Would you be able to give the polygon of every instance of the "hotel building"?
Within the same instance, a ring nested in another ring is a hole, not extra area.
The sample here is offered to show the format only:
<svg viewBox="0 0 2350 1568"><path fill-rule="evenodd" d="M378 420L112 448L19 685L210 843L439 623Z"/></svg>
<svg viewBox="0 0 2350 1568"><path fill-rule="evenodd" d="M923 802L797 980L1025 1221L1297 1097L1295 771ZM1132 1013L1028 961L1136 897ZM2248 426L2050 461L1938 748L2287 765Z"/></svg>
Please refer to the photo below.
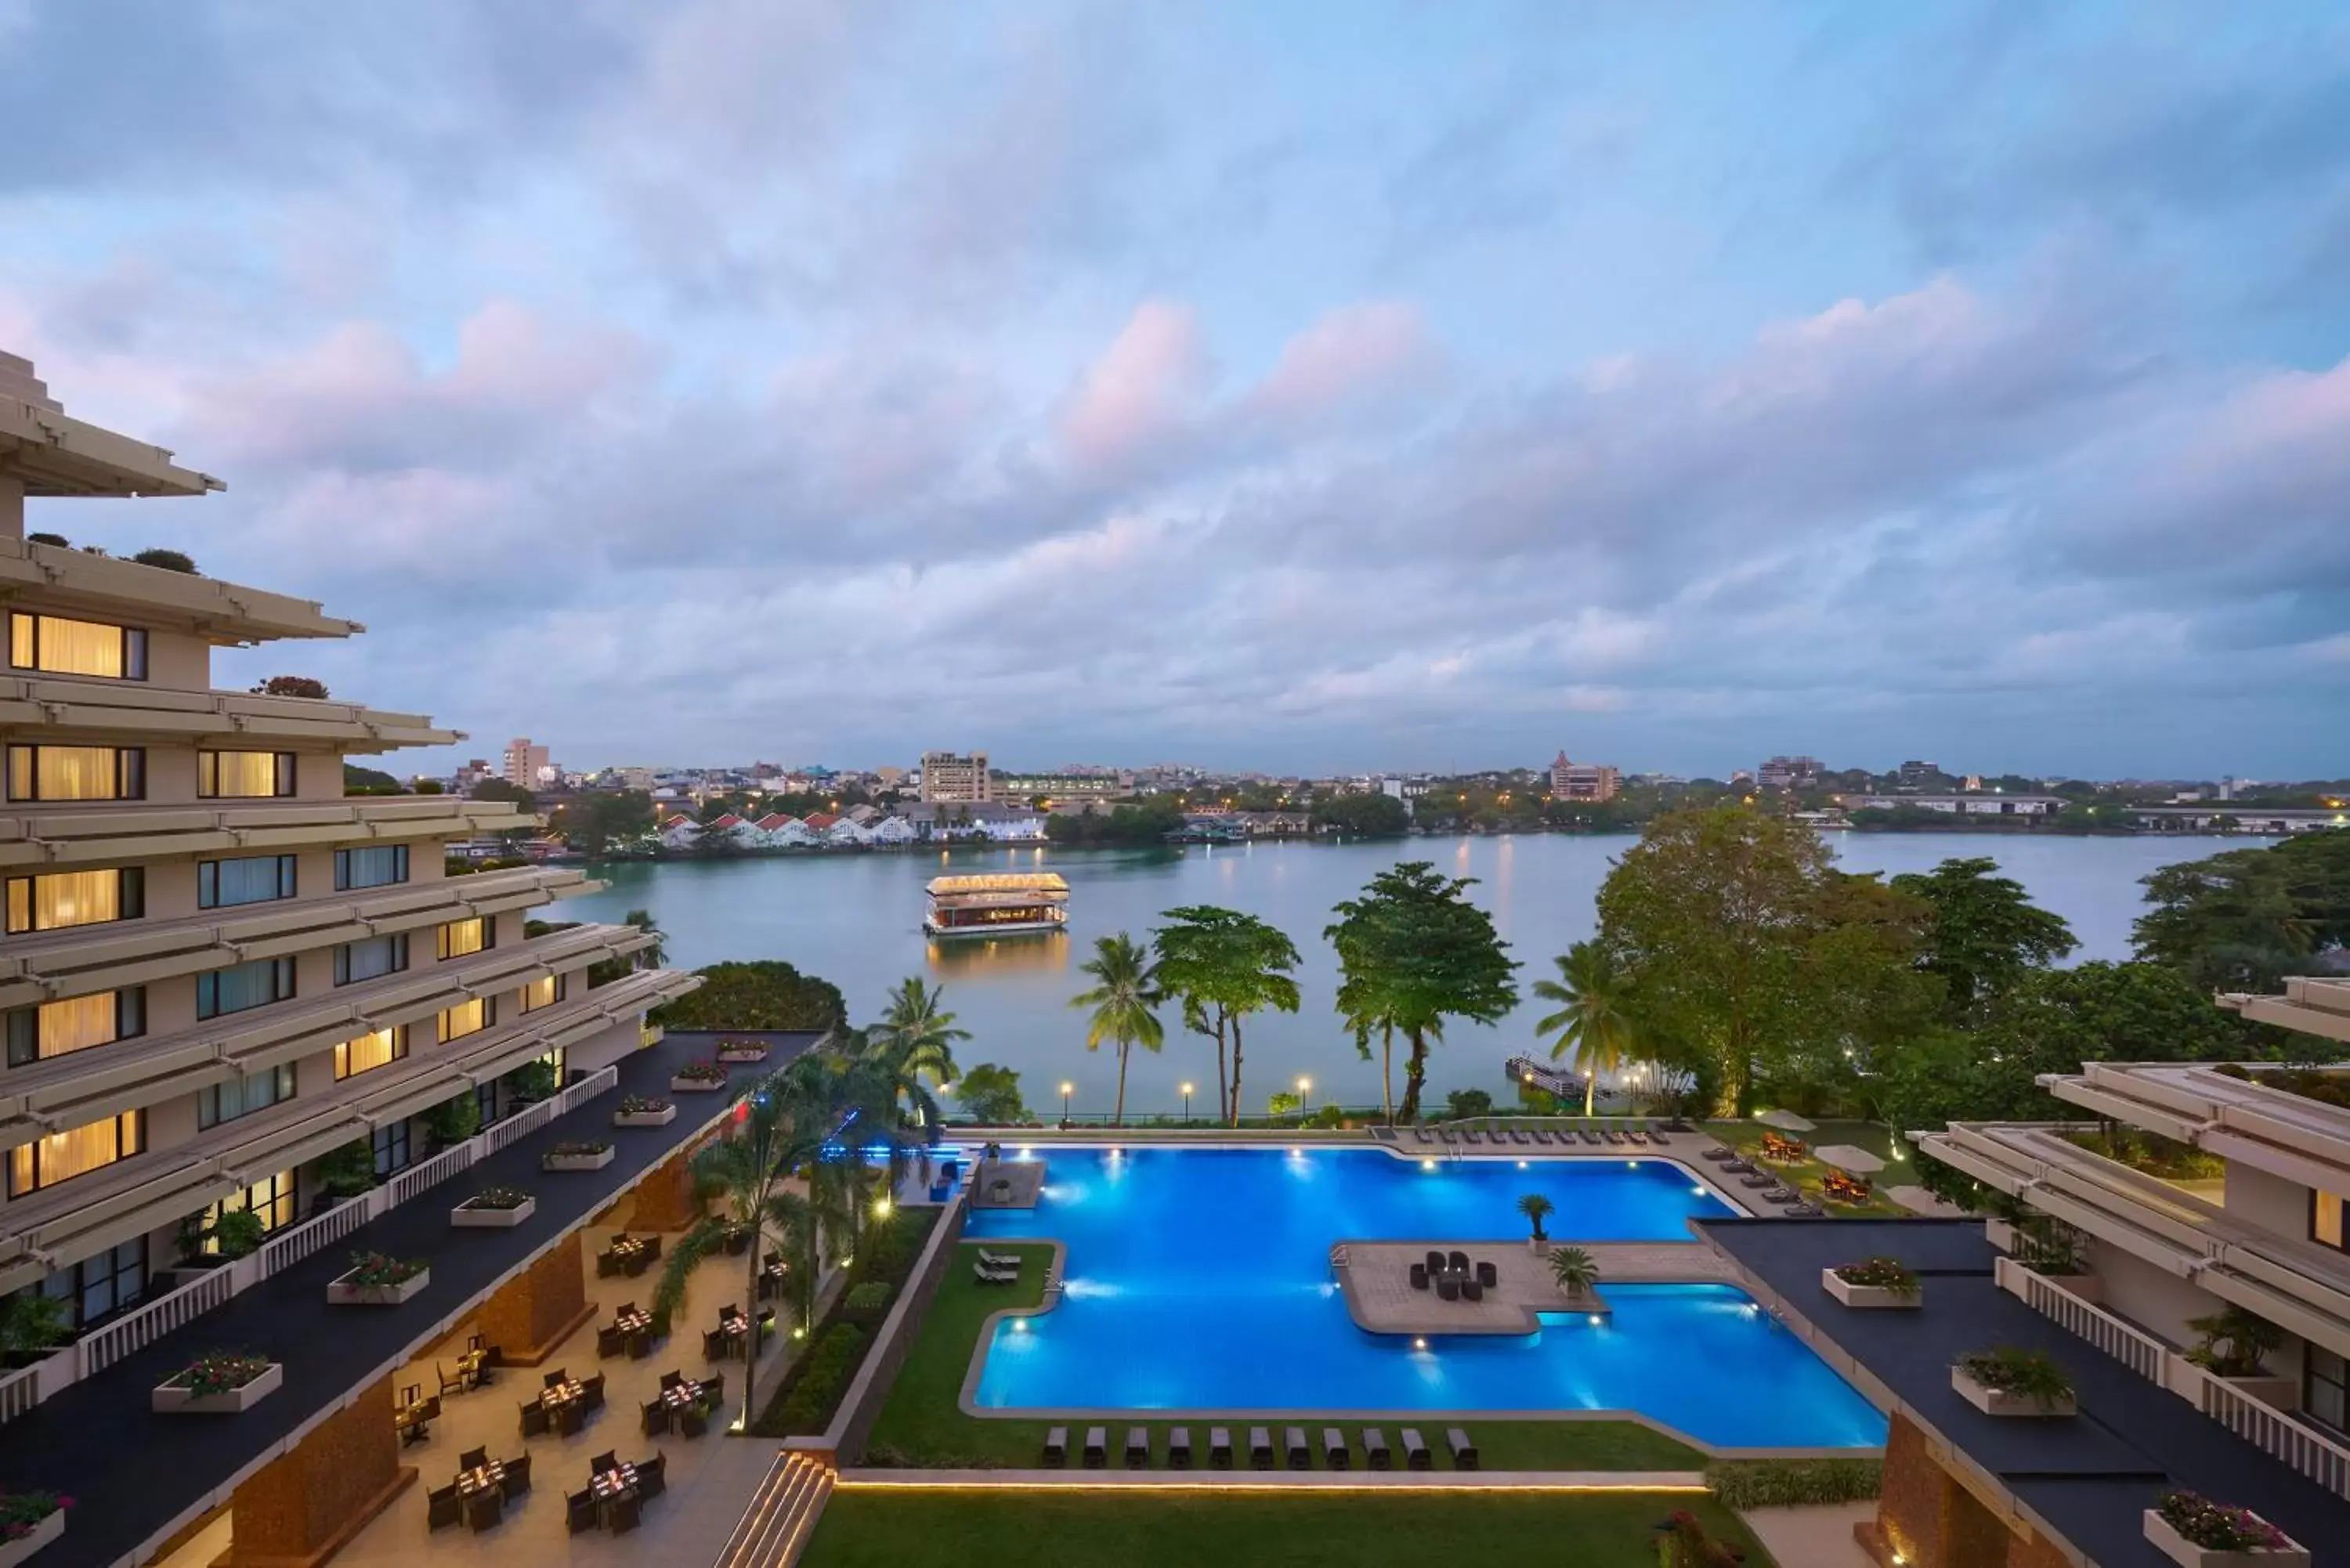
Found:
<svg viewBox="0 0 2350 1568"><path fill-rule="evenodd" d="M1549 774L1552 794L1555 800L1602 803L1614 799L1620 787L1620 776L1617 769L1612 765L1572 763L1562 751L1551 764Z"/></svg>
<svg viewBox="0 0 2350 1568"><path fill-rule="evenodd" d="M445 875L447 844L535 826L509 805L442 795L345 797L344 757L464 740L425 718L340 700L276 698L213 689L209 662L215 647L350 636L364 629L297 597L26 538L28 496L45 525L56 497L200 496L224 487L162 451L69 417L22 359L0 355L0 580L10 655L0 693L6 798L0 809L0 993L7 1050L0 1075L0 1293L36 1292L57 1300L78 1337L43 1366L0 1376L0 1460L19 1486L66 1462L139 1367L288 1269L335 1264L432 1185L614 1087L666 1086L646 1009L698 985L696 977L639 967L648 936L621 926L533 924L544 905L594 888L576 870L543 867ZM372 1324L339 1327L334 1353L289 1368L282 1417L250 1418L140 1480L148 1449L122 1449L136 1496L109 1497L102 1463L61 1479L83 1501L59 1560L225 1501L237 1481L293 1441L279 1427L366 1392ZM264 1249L224 1269L209 1233L224 1214L240 1209L259 1217ZM638 1181L699 1124L632 1140L612 1189ZM191 531L210 509L155 508ZM482 1252L483 1291L500 1278L498 1259ZM517 1249L559 1244L522 1227ZM550 1204L535 1227L564 1223L564 1204ZM330 1194L320 1167L332 1155L339 1179Z"/></svg>
<svg viewBox="0 0 2350 1568"><path fill-rule="evenodd" d="M924 753L920 766L920 800L927 803L989 803L995 797L986 753L975 753L967 755L944 752Z"/></svg>

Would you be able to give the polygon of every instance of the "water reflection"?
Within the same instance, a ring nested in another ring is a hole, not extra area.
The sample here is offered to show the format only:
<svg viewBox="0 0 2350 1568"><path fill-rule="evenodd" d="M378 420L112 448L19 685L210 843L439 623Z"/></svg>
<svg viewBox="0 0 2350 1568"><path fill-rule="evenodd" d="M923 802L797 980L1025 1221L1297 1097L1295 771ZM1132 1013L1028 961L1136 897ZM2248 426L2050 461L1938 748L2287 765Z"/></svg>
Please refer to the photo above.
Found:
<svg viewBox="0 0 2350 1568"><path fill-rule="evenodd" d="M933 940L927 942L927 966L932 975L942 980L1027 972L1056 972L1069 969L1071 939L1065 933L1038 932L992 938L963 938L944 941Z"/></svg>

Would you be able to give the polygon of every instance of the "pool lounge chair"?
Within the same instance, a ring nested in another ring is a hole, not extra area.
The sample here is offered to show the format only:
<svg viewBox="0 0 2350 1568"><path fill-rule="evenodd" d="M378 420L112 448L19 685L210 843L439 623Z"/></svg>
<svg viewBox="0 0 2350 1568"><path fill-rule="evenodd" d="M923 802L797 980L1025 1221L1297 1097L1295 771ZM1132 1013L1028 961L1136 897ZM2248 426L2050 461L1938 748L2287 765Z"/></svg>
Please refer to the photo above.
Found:
<svg viewBox="0 0 2350 1568"><path fill-rule="evenodd" d="M1768 1188L1778 1184L1777 1178L1767 1173L1751 1172L1739 1176L1739 1184L1742 1187L1751 1189Z"/></svg>
<svg viewBox="0 0 2350 1568"><path fill-rule="evenodd" d="M1791 1205L1782 1211L1784 1218L1814 1219L1825 1217L1825 1210L1820 1206L1806 1200Z"/></svg>
<svg viewBox="0 0 2350 1568"><path fill-rule="evenodd" d="M1554 1145L1555 1141L1552 1133L1544 1129L1535 1128L1531 1136L1534 1143L1539 1146L1549 1147Z"/></svg>
<svg viewBox="0 0 2350 1568"><path fill-rule="evenodd" d="M1408 1469L1414 1471L1427 1470L1432 1469L1432 1457L1418 1430L1414 1428L1403 1428L1400 1434L1401 1445L1405 1453Z"/></svg>
<svg viewBox="0 0 2350 1568"><path fill-rule="evenodd" d="M1462 1428L1448 1428L1447 1440L1455 1469L1462 1470L1477 1470L1480 1467L1480 1459L1476 1446L1471 1442Z"/></svg>
<svg viewBox="0 0 2350 1568"><path fill-rule="evenodd" d="M1292 1469L1307 1469L1311 1468L1311 1453L1303 1427L1292 1426L1285 1428L1284 1448L1286 1455L1288 1468Z"/></svg>
<svg viewBox="0 0 2350 1568"><path fill-rule="evenodd" d="M1170 1429L1168 1451L1168 1465L1172 1469L1188 1469L1191 1468L1192 1453L1190 1432L1188 1427L1176 1427Z"/></svg>
<svg viewBox="0 0 2350 1568"><path fill-rule="evenodd" d="M993 1269L1016 1271L1020 1268L1022 1261L1018 1255L994 1252L983 1247L976 1250L976 1255L980 1262Z"/></svg>
<svg viewBox="0 0 2350 1568"><path fill-rule="evenodd" d="M1741 1157L1721 1163L1721 1169L1727 1173L1739 1174L1754 1174L1757 1168L1751 1160L1746 1159Z"/></svg>
<svg viewBox="0 0 2350 1568"><path fill-rule="evenodd" d="M1597 1132L1586 1127L1576 1129L1576 1135L1584 1144L1596 1146L1602 1144L1604 1140Z"/></svg>
<svg viewBox="0 0 2350 1568"><path fill-rule="evenodd" d="M1610 1145L1622 1145L1625 1141L1623 1133L1617 1129L1611 1127L1603 1130L1602 1136L1605 1142Z"/></svg>
<svg viewBox="0 0 2350 1568"><path fill-rule="evenodd" d="M1424 1145L1436 1142L1427 1128L1421 1126L1415 1126L1412 1130L1415 1141Z"/></svg>
<svg viewBox="0 0 2350 1568"><path fill-rule="evenodd" d="M1716 1145L1700 1151L1700 1158L1711 1162L1723 1162L1735 1158L1734 1151L1726 1146Z"/></svg>
<svg viewBox="0 0 2350 1568"><path fill-rule="evenodd" d="M1484 1135L1476 1129L1464 1129L1461 1136L1462 1143L1469 1145L1482 1145Z"/></svg>
<svg viewBox="0 0 2350 1568"><path fill-rule="evenodd" d="M1378 1428L1364 1428L1362 1440L1368 1469L1384 1471L1390 1469L1391 1456L1382 1430Z"/></svg>
<svg viewBox="0 0 2350 1568"><path fill-rule="evenodd" d="M1269 1428L1263 1427L1252 1427L1249 1432L1249 1452L1253 1468L1261 1470L1269 1470L1274 1468L1274 1457Z"/></svg>
<svg viewBox="0 0 2350 1568"><path fill-rule="evenodd" d="M1626 1128L1624 1134L1627 1142L1637 1145L1645 1146L1648 1141L1648 1136L1644 1130L1638 1128Z"/></svg>
<svg viewBox="0 0 2350 1568"><path fill-rule="evenodd" d="M1458 1144L1461 1140L1455 1133L1449 1129L1440 1128L1437 1131L1439 1138L1442 1144L1450 1146Z"/></svg>
<svg viewBox="0 0 2350 1568"><path fill-rule="evenodd" d="M1511 1141L1514 1144L1523 1146L1531 1143L1532 1139L1529 1134L1523 1130L1516 1128L1512 1128L1509 1134Z"/></svg>
<svg viewBox="0 0 2350 1568"><path fill-rule="evenodd" d="M1086 1469L1105 1469L1107 1462L1107 1431L1105 1427L1097 1426L1087 1428L1084 1441L1083 1464Z"/></svg>
<svg viewBox="0 0 2350 1568"><path fill-rule="evenodd" d="M1015 1284L1019 1277L1017 1271L1003 1271L992 1270L982 1264L974 1263L972 1270L975 1282L982 1284Z"/></svg>
<svg viewBox="0 0 2350 1568"><path fill-rule="evenodd" d="M1139 1469L1148 1468L1149 1461L1149 1450L1148 1428L1141 1426L1132 1426L1128 1428L1124 1448L1125 1465L1129 1469Z"/></svg>
<svg viewBox="0 0 2350 1568"><path fill-rule="evenodd" d="M1233 1466L1233 1450L1229 1428L1220 1426L1210 1428L1210 1461L1211 1468L1229 1470Z"/></svg>
<svg viewBox="0 0 2350 1568"><path fill-rule="evenodd" d="M1762 1189L1760 1195L1765 1201L1782 1205L1792 1204L1800 1200L1800 1194L1783 1185L1775 1185Z"/></svg>
<svg viewBox="0 0 2350 1568"><path fill-rule="evenodd" d="M1347 1470L1351 1469L1351 1450L1342 1429L1335 1427L1326 1427L1321 1435L1326 1467L1332 1470Z"/></svg>
<svg viewBox="0 0 2350 1568"><path fill-rule="evenodd" d="M1648 1140L1653 1145L1662 1147L1669 1147L1669 1140L1663 1129L1650 1128L1648 1134Z"/></svg>

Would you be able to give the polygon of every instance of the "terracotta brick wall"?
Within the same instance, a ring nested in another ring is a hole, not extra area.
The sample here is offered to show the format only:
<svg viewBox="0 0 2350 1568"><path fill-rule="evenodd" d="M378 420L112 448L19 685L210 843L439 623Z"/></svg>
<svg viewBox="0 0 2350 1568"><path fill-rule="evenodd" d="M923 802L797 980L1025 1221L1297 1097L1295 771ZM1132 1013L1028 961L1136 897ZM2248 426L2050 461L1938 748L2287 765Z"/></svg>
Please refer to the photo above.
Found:
<svg viewBox="0 0 2350 1568"><path fill-rule="evenodd" d="M635 1190L629 1228L637 1231L677 1231L690 1229L700 1217L694 1202L687 1151L681 1151L650 1173Z"/></svg>
<svg viewBox="0 0 2350 1568"><path fill-rule="evenodd" d="M292 1449L237 1487L233 1502L232 1568L273 1568L276 1564L308 1562L364 1523L404 1479L399 1461L390 1377L364 1389L355 1403L328 1418Z"/></svg>
<svg viewBox="0 0 2350 1568"><path fill-rule="evenodd" d="M2034 1544L2016 1536L2008 1524L1950 1476L1931 1455L1925 1437L1914 1425L1897 1416L1888 1431L1883 1485L1876 1523L1881 1561L1890 1562L1890 1552L1900 1552L1908 1568L2052 1568L2063 1559L2025 1558L2015 1553Z"/></svg>
<svg viewBox="0 0 2350 1568"><path fill-rule="evenodd" d="M521 1360L532 1355L577 1325L588 1311L579 1231L572 1231L525 1271L493 1293L477 1314L476 1321L486 1344L499 1347L510 1360Z"/></svg>

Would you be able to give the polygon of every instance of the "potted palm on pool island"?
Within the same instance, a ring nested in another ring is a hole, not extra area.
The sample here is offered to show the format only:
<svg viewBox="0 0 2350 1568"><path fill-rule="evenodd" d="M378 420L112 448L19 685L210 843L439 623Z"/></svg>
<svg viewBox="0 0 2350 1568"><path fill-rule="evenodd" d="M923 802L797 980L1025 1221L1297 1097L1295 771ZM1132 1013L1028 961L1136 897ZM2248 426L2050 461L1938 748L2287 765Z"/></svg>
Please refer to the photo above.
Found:
<svg viewBox="0 0 2350 1568"><path fill-rule="evenodd" d="M1952 1388L1987 1415L2006 1417L2069 1417L2077 1413L2074 1386L2058 1364L2044 1353L2011 1346L1962 1354L1951 1367Z"/></svg>
<svg viewBox="0 0 2350 1568"><path fill-rule="evenodd" d="M13 1568L59 1537L65 1529L67 1509L72 1506L72 1500L51 1491L32 1490L0 1494L0 1568Z"/></svg>
<svg viewBox="0 0 2350 1568"><path fill-rule="evenodd" d="M2249 1509L2221 1505L2191 1491L2166 1493L2156 1508L2144 1511L2143 1526L2146 1539L2183 1568L2303 1568L2311 1562L2311 1552Z"/></svg>
<svg viewBox="0 0 2350 1568"><path fill-rule="evenodd" d="M151 1390L151 1409L160 1414L231 1414L244 1411L278 1389L283 1381L283 1366L263 1356L245 1353L213 1352L200 1357Z"/></svg>
<svg viewBox="0 0 2350 1568"><path fill-rule="evenodd" d="M353 1255L351 1269L327 1285L329 1304L389 1306L401 1304L423 1290L430 1282L430 1265L422 1259L397 1259L379 1252L365 1252Z"/></svg>
<svg viewBox="0 0 2350 1568"><path fill-rule="evenodd" d="M667 1126L676 1118L677 1107L671 1101L630 1095L624 1097L613 1113L613 1126L626 1127L656 1127Z"/></svg>
<svg viewBox="0 0 2350 1568"><path fill-rule="evenodd" d="M1917 1274L1895 1258L1881 1256L1824 1270L1821 1282L1829 1294L1850 1309L1908 1309L1920 1306L1923 1295Z"/></svg>
<svg viewBox="0 0 2350 1568"><path fill-rule="evenodd" d="M672 1093L703 1093L723 1090L728 1080L728 1069L717 1062L694 1062L682 1064L671 1078L670 1085Z"/></svg>
<svg viewBox="0 0 2350 1568"><path fill-rule="evenodd" d="M536 1212L535 1198L517 1189L493 1187L484 1189L452 1210L452 1224L461 1228L511 1228L524 1223Z"/></svg>

